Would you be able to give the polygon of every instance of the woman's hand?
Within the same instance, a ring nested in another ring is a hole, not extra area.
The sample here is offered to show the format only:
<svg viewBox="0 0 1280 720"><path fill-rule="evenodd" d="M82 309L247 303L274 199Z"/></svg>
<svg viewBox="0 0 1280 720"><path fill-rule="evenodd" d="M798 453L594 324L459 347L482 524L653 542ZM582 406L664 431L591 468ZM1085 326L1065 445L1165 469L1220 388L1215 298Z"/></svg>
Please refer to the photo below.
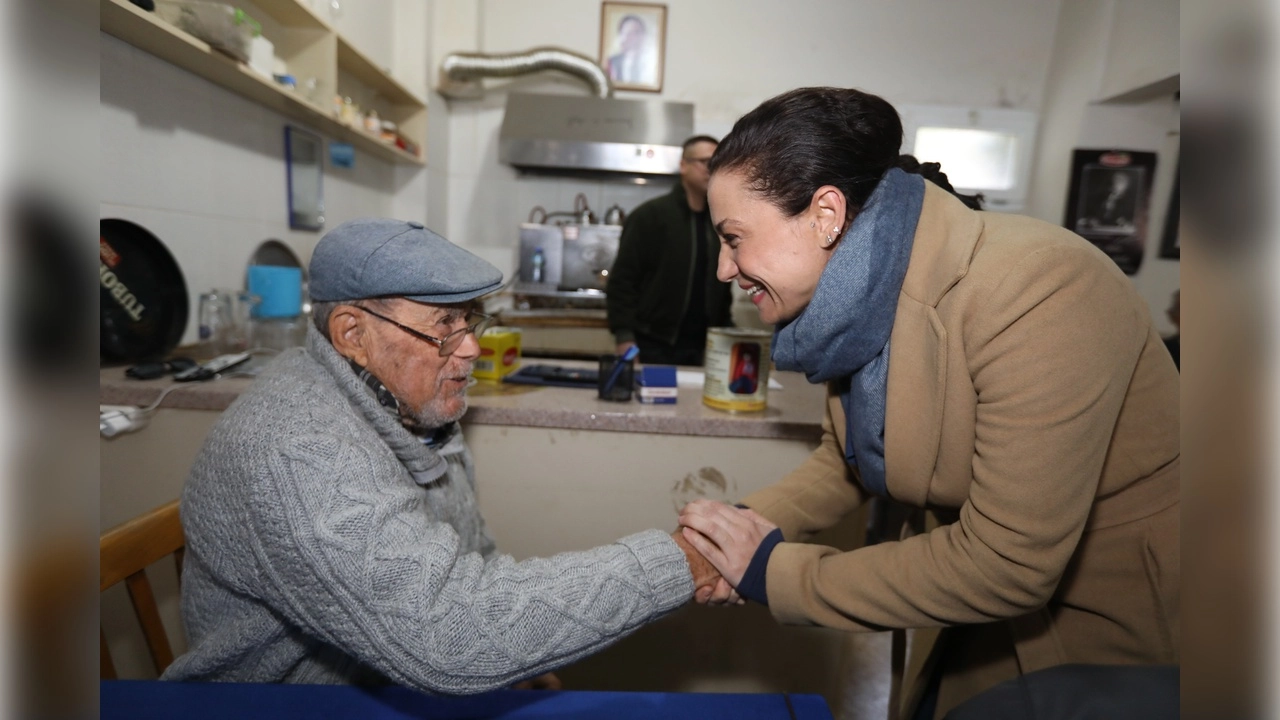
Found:
<svg viewBox="0 0 1280 720"><path fill-rule="evenodd" d="M777 526L750 510L735 508L722 503L705 500L697 500L685 506L679 517L685 539L713 565L730 585L736 588L741 581L760 543ZM718 593L713 593L711 600L717 600Z"/></svg>

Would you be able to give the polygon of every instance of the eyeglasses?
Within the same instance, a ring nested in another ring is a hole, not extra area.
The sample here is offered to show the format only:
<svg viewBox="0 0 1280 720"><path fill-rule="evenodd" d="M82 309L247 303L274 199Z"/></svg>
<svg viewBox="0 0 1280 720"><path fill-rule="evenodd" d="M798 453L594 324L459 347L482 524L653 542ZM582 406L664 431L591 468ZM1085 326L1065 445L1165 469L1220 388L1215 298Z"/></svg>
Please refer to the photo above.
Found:
<svg viewBox="0 0 1280 720"><path fill-rule="evenodd" d="M448 356L455 352L469 333L474 334L477 338L485 332L492 324L494 320L492 316L478 312L468 312L467 317L467 326L454 331L442 338L436 338L409 327L391 318L387 317L365 307L357 305L354 306L371 315L395 326L416 338L430 342L438 346L441 356Z"/></svg>

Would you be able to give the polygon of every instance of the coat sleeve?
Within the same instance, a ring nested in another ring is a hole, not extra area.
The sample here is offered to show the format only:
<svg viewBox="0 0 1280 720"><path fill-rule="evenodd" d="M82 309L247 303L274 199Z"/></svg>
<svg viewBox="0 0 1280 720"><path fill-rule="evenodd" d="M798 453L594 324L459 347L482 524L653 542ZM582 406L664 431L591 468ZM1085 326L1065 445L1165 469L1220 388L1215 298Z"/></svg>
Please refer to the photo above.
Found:
<svg viewBox="0 0 1280 720"><path fill-rule="evenodd" d="M1090 512L1119 412L1149 328L1150 319L1127 279L1090 248L1056 245L1030 254L1004 276L965 320L964 341L977 398L975 450L969 496L960 508L958 521L922 535L843 553L833 548L786 543L776 547L766 571L771 610L780 621L856 630L937 626L990 621L1020 616L1047 604L1078 544Z"/></svg>
<svg viewBox="0 0 1280 720"><path fill-rule="evenodd" d="M295 438L268 461L266 482L255 483L255 553L260 574L253 586L288 621L319 641L340 649L399 684L435 692L464 695L503 687L593 653L686 602L692 596L692 578L683 552L665 532L652 529L595 549L515 562L509 555L463 552L451 525L437 520L416 488L377 482L379 466L367 450L342 437L315 435Z"/></svg>
<svg viewBox="0 0 1280 720"><path fill-rule="evenodd" d="M821 443L808 459L777 484L754 493L742 500L744 504L779 526L788 541L797 542L836 524L865 501L867 497L847 463L836 439L836 431L831 409L831 395L826 402Z"/></svg>
<svg viewBox="0 0 1280 720"><path fill-rule="evenodd" d="M644 255L646 250L646 238L653 237L652 227L653 223L645 206L640 206L626 219L619 241L619 248L606 285L606 308L609 327L617 342L634 342L637 327L638 309L645 285L650 275Z"/></svg>

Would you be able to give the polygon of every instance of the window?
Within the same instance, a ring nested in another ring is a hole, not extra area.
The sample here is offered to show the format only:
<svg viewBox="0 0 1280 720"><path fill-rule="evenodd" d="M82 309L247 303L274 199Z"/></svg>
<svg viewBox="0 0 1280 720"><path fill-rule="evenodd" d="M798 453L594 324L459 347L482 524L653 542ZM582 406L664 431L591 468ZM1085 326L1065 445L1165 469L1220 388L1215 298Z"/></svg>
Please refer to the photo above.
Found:
<svg viewBox="0 0 1280 720"><path fill-rule="evenodd" d="M1036 117L1032 112L1003 109L983 109L931 106L901 106L904 129L903 152L911 154L922 162L938 162L956 190L967 194L982 193L985 197L984 208L997 211L1017 211L1022 209L1026 197L1035 137Z"/></svg>

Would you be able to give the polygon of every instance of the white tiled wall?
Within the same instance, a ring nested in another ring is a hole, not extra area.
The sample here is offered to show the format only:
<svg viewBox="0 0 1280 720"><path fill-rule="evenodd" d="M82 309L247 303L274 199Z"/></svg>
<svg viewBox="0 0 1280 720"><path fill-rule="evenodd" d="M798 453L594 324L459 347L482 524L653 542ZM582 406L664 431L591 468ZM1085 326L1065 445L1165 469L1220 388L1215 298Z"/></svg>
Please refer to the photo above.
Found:
<svg viewBox="0 0 1280 720"><path fill-rule="evenodd" d="M243 287L245 268L255 248L269 237L284 241L306 263L321 234L288 229L283 130L291 121L104 33L101 37L101 217L126 219L141 225L157 236L174 255L184 275L191 299L191 315L183 342L196 340L196 296L208 287ZM421 219L426 215L426 173L421 168L396 166L357 150L354 169L326 167L323 182L327 229L354 217L399 215Z"/></svg>
<svg viewBox="0 0 1280 720"><path fill-rule="evenodd" d="M766 0L668 0L666 63L662 93L618 92L621 98L695 103L695 132L723 136L738 117L772 94L803 85L824 84L861 87L897 102L1003 105L1038 110L1060 0L1024 4L1011 0L971 0L949 4L918 0L886 5L799 0L787 4ZM433 95L431 187L448 196L434 198L429 225L510 273L515 264L517 228L535 204L553 210L571 210L576 193L586 193L591 209L601 214L615 201L629 211L642 201L668 190L669 184L646 186L520 176L497 159L498 138L507 91L583 94L587 91L580 81L556 72L542 72L517 78L488 80L482 100L446 100ZM433 8L431 83L444 52L512 53L548 44L595 57L599 48L600 3L596 0L437 0ZM734 309L739 324L758 324L755 308L746 301Z"/></svg>

